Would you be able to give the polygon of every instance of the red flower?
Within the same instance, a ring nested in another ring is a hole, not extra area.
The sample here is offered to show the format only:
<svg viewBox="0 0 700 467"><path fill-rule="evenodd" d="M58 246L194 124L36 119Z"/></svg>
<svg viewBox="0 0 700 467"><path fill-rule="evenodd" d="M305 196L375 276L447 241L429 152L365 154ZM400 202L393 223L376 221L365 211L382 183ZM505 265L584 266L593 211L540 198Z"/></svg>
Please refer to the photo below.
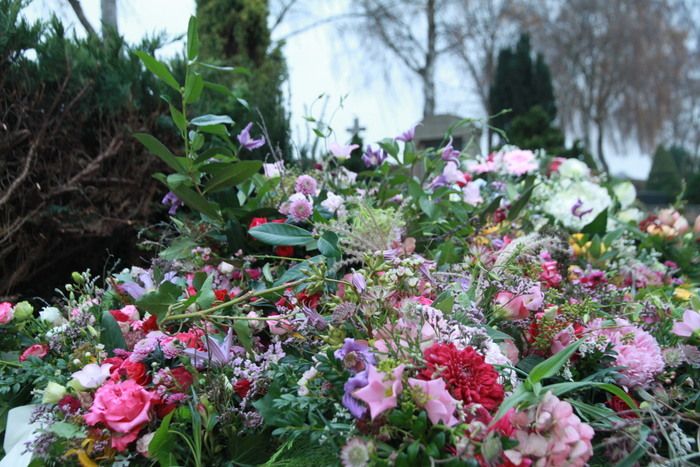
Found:
<svg viewBox="0 0 700 467"><path fill-rule="evenodd" d="M275 250L274 251L275 255L285 257L292 257L294 254L294 248L291 246L278 246L273 249Z"/></svg>
<svg viewBox="0 0 700 467"><path fill-rule="evenodd" d="M147 333L151 331L158 330L158 327L157 318L155 315L151 315L148 319L144 320L142 324L142 328L141 328L143 332Z"/></svg>
<svg viewBox="0 0 700 467"><path fill-rule="evenodd" d="M117 322L127 322L129 321L129 317L119 309L114 309L116 310L111 310L109 311L110 313Z"/></svg>
<svg viewBox="0 0 700 467"><path fill-rule="evenodd" d="M47 345L43 344L34 344L26 349L19 358L19 361L22 362L26 361L29 357L33 357L42 358L47 355L49 349Z"/></svg>
<svg viewBox="0 0 700 467"><path fill-rule="evenodd" d="M263 217L256 217L251 219L251 221L248 228L249 230L255 227L268 223L268 222L267 218Z"/></svg>
<svg viewBox="0 0 700 467"><path fill-rule="evenodd" d="M617 396L612 396L612 398L607 402L610 407L616 412L618 416L622 418L629 419L638 418L638 416L622 399ZM638 407L637 403L632 399L636 406Z"/></svg>
<svg viewBox="0 0 700 467"><path fill-rule="evenodd" d="M183 366L179 366L170 370L176 386L176 389L181 392L185 393L189 391L189 389L193 382L193 377L191 373Z"/></svg>
<svg viewBox="0 0 700 467"><path fill-rule="evenodd" d="M71 395L66 395L59 401L57 405L64 413L69 414L75 414L81 407L81 402L75 397Z"/></svg>
<svg viewBox="0 0 700 467"><path fill-rule="evenodd" d="M234 391L242 398L246 397L249 391L250 391L251 383L249 380L245 379L239 379L234 385Z"/></svg>
<svg viewBox="0 0 700 467"><path fill-rule="evenodd" d="M142 386L146 385L150 380L150 375L148 374L146 366L142 363L138 362L134 362L127 360L122 363L121 369L126 373L127 378L132 380L138 384Z"/></svg>
<svg viewBox="0 0 700 467"><path fill-rule="evenodd" d="M223 289L219 289L214 291L217 300L221 302L227 301L228 299L228 294L227 290Z"/></svg>
<svg viewBox="0 0 700 467"><path fill-rule="evenodd" d="M435 344L424 351L426 367L418 376L426 380L442 377L451 395L466 404L477 403L492 411L499 407L505 397L503 387L497 382L498 374L492 365L486 363L483 356L479 355L472 347L467 347L463 350L458 350L453 343L447 344Z"/></svg>

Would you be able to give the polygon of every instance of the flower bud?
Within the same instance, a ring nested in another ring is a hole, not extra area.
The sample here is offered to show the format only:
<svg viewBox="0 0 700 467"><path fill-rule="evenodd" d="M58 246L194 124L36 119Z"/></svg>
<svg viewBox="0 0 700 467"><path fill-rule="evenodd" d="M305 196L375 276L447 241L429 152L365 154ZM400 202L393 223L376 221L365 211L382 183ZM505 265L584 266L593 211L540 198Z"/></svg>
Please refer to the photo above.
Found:
<svg viewBox="0 0 700 467"><path fill-rule="evenodd" d="M33 306L27 301L23 301L16 304L14 308L14 317L19 321L23 321L31 318L34 310Z"/></svg>
<svg viewBox="0 0 700 467"><path fill-rule="evenodd" d="M85 283L85 279L84 278L80 273L76 272L72 272L71 277L74 282L79 285L81 285Z"/></svg>
<svg viewBox="0 0 700 467"><path fill-rule="evenodd" d="M66 388L58 383L53 382L49 382L43 394L42 401L44 403L55 404L59 401L65 396L66 392Z"/></svg>

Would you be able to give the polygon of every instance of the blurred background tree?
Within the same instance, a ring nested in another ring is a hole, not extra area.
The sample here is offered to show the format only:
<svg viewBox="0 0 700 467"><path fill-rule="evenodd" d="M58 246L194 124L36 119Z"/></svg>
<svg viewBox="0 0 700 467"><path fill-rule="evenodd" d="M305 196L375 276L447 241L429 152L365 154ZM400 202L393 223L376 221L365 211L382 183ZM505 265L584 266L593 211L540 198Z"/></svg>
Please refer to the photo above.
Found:
<svg viewBox="0 0 700 467"><path fill-rule="evenodd" d="M265 130L266 136L278 156L287 159L291 156L289 117L285 104L283 86L287 78L287 68L280 43L272 44L268 25L269 5L267 0L196 0L196 12L200 27L201 56L206 62L224 66L242 67L246 72L225 74L216 71L216 82L228 86L232 94L226 97L211 93L203 97L200 107L208 113L230 115L236 123L235 129L240 130L250 121L258 122ZM263 160L270 151L268 145L242 156Z"/></svg>

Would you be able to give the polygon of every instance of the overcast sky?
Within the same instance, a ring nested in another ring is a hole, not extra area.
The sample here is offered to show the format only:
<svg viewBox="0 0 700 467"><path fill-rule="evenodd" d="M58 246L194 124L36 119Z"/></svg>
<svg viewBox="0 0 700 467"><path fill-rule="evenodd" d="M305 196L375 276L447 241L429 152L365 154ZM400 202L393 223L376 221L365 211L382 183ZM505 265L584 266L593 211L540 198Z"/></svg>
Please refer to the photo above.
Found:
<svg viewBox="0 0 700 467"><path fill-rule="evenodd" d="M346 130L357 117L361 125L367 128L363 135L367 143L389 136L395 136L421 119L422 101L419 82L407 76L397 62L386 66L376 61L370 61L352 35L339 35L336 25L328 24L288 37L284 50L289 69L290 108L293 139L297 142L303 142L309 138L303 116L308 115L319 117L322 106L317 100L323 94L329 96L325 118L335 115L330 123L335 130L339 141L345 141L349 136ZM194 12L194 0L118 0L118 19L120 31L129 42L138 42L144 35L162 31L173 37L185 34L189 17ZM438 80L437 109L439 113L451 113L464 117L481 117L483 113L470 90L469 77L456 70L439 73ZM313 11L296 10L275 32L275 38L280 38L321 18L343 10L348 0L326 0L314 2ZM636 149L627 151L623 148L607 148L612 174L622 173L637 178L646 178L651 164L650 158L641 156ZM53 12L59 15L66 24L72 24L77 34L85 33L65 0L34 0L26 10L28 18L46 18ZM99 0L81 0L85 14L96 28L99 24ZM160 50L160 56L169 56L182 50L182 42L175 42ZM339 108L340 100L344 97L343 108Z"/></svg>

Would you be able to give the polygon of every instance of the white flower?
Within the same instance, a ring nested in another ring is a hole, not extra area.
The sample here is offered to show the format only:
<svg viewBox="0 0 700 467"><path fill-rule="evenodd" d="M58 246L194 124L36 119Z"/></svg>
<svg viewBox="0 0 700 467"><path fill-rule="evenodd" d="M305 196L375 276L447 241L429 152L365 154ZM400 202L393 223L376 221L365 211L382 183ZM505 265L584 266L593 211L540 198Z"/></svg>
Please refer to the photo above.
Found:
<svg viewBox="0 0 700 467"><path fill-rule="evenodd" d="M590 176L590 170L586 164L576 159L567 159L558 168L557 172L561 177L575 179L579 179L586 178Z"/></svg>
<svg viewBox="0 0 700 467"><path fill-rule="evenodd" d="M622 208L626 208L632 205L636 199L636 190L633 184L629 181L625 181L617 184L613 187L613 191Z"/></svg>
<svg viewBox="0 0 700 467"><path fill-rule="evenodd" d="M100 365L93 363L89 363L81 370L73 373L72 377L79 382L83 388L88 389L96 388L102 385L109 377L112 364L104 364Z"/></svg>
<svg viewBox="0 0 700 467"><path fill-rule="evenodd" d="M644 217L644 213L640 210L636 208L630 208L619 212L617 216L620 222L627 223L639 223Z"/></svg>
<svg viewBox="0 0 700 467"><path fill-rule="evenodd" d="M272 178L279 177L284 171L284 161L279 161L274 163L264 163L263 166L264 176L267 178Z"/></svg>
<svg viewBox="0 0 700 467"><path fill-rule="evenodd" d="M326 199L320 203L323 208L332 213L336 213L344 204L344 200L342 196L337 195L329 191L327 194Z"/></svg>
<svg viewBox="0 0 700 467"><path fill-rule="evenodd" d="M62 315L59 309L55 307L45 307L40 311L39 316L40 320L46 321L54 326L59 326L66 322Z"/></svg>
<svg viewBox="0 0 700 467"><path fill-rule="evenodd" d="M47 386L43 393L42 399L42 403L50 404L54 404L59 402L65 395L67 391L65 387L55 382L50 381Z"/></svg>
<svg viewBox="0 0 700 467"><path fill-rule="evenodd" d="M548 199L543 203L543 210L567 227L578 231L591 222L604 210L610 206L612 202L607 190L594 183L584 180L571 183L560 191L554 191Z"/></svg>
<svg viewBox="0 0 700 467"><path fill-rule="evenodd" d="M218 266L217 268L220 273L226 275L228 275L232 273L234 269L233 265L230 264L224 261L222 261Z"/></svg>

